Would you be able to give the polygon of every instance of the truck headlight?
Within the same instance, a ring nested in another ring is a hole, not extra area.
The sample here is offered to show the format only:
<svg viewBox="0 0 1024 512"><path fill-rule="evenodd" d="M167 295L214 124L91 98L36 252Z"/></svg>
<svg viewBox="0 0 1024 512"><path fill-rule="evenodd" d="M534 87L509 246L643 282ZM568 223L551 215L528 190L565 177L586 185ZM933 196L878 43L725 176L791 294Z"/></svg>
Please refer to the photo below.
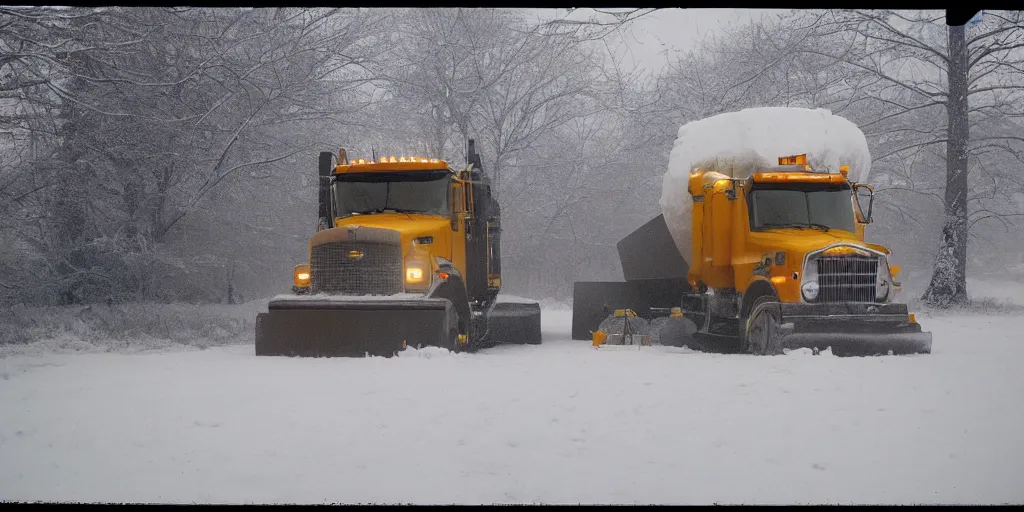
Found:
<svg viewBox="0 0 1024 512"><path fill-rule="evenodd" d="M814 300L817 296L819 292L819 285L816 280L804 282L801 288L804 297L808 300Z"/></svg>
<svg viewBox="0 0 1024 512"><path fill-rule="evenodd" d="M803 276L801 288L801 292L805 300L812 301L818 296L820 289L817 272L817 263L813 260L809 260L805 265L803 271Z"/></svg>
<svg viewBox="0 0 1024 512"><path fill-rule="evenodd" d="M407 292L424 292L428 290L431 284L431 273L426 270L426 260L422 261L407 261L405 268L405 288Z"/></svg>
<svg viewBox="0 0 1024 512"><path fill-rule="evenodd" d="M425 292L430 288L432 280L432 274L429 261L430 252L422 248L417 243L413 242L409 250L404 267L404 276L405 288L407 292Z"/></svg>
<svg viewBox="0 0 1024 512"><path fill-rule="evenodd" d="M293 276L293 283L295 287L308 287L310 284L310 264L299 264L294 267Z"/></svg>
<svg viewBox="0 0 1024 512"><path fill-rule="evenodd" d="M890 288L888 282L882 279L876 286L876 300L883 301L888 298Z"/></svg>
<svg viewBox="0 0 1024 512"><path fill-rule="evenodd" d="M889 299L892 293L892 281L890 269L888 263L887 258L880 258L876 279L876 300L880 302L884 302Z"/></svg>
<svg viewBox="0 0 1024 512"><path fill-rule="evenodd" d="M878 277L876 280L876 300L881 301L885 301L889 296L891 288L890 284L888 280L883 274L882 272L879 272Z"/></svg>

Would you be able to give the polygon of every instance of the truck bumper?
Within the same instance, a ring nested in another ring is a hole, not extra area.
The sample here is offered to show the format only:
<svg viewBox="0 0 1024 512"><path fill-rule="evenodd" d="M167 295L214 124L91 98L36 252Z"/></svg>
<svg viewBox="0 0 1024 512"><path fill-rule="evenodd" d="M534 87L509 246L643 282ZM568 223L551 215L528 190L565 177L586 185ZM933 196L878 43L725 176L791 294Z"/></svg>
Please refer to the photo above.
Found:
<svg viewBox="0 0 1024 512"><path fill-rule="evenodd" d="M824 349L831 348L832 353L839 356L869 356L873 355L931 353L932 333L923 331L921 325L910 320L906 304L823 304L783 303L778 305L781 322L782 346L790 349L801 348Z"/></svg>

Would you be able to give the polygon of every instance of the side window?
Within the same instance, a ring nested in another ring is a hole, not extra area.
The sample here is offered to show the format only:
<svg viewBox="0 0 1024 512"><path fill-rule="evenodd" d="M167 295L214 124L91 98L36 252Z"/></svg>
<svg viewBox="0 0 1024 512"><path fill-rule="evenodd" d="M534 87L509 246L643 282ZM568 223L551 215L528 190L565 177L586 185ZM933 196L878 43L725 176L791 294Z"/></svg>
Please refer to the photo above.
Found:
<svg viewBox="0 0 1024 512"><path fill-rule="evenodd" d="M464 197L463 192L463 186L457 182L452 181L450 189L450 202L453 213L461 213L465 211Z"/></svg>

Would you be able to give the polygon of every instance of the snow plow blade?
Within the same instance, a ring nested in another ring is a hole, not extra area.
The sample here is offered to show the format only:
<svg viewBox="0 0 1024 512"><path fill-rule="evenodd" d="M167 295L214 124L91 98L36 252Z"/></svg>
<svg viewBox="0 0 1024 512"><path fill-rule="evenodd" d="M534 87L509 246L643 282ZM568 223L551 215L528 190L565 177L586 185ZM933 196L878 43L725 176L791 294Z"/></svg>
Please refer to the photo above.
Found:
<svg viewBox="0 0 1024 512"><path fill-rule="evenodd" d="M352 299L303 297L276 299L269 303L267 312L258 314L256 324L255 355L260 356L326 357L357 357L374 356L391 357L408 346L437 346L454 350L455 312L450 301L443 299Z"/></svg>
<svg viewBox="0 0 1024 512"><path fill-rule="evenodd" d="M490 343L533 344L538 344L542 343L541 326L541 309L539 303L497 302L488 319L488 330L487 339Z"/></svg>
<svg viewBox="0 0 1024 512"><path fill-rule="evenodd" d="M923 354L931 354L932 338L931 332L923 332L921 326L909 315L906 304L886 304L882 305L860 304L811 304L777 303L781 320L782 347L790 349L805 348L824 350L830 347L835 356L861 356Z"/></svg>

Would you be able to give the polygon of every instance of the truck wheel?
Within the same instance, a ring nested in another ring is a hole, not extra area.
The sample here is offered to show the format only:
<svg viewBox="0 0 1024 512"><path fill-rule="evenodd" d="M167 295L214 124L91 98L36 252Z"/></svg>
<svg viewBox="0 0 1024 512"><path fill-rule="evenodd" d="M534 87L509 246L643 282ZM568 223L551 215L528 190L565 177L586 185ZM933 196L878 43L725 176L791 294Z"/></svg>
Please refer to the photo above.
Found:
<svg viewBox="0 0 1024 512"><path fill-rule="evenodd" d="M776 297L764 296L757 299L753 305L745 327L745 346L747 352L757 355L776 355L782 353L780 330L780 320L777 314L773 309L760 307L763 303L776 302Z"/></svg>

